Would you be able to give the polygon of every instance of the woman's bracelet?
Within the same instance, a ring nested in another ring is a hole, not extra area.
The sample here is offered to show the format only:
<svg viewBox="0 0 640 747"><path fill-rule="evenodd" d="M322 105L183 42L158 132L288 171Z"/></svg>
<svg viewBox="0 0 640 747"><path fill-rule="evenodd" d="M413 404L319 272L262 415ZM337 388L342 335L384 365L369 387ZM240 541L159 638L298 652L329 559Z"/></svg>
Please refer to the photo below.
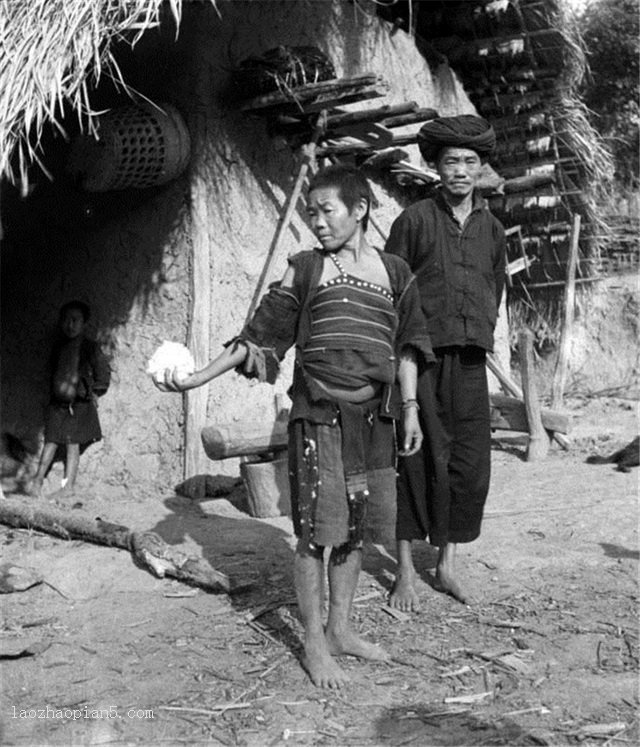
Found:
<svg viewBox="0 0 640 747"><path fill-rule="evenodd" d="M420 409L418 401L415 399L406 399L408 400L403 400L402 405L402 410L406 410L414 408L418 411Z"/></svg>

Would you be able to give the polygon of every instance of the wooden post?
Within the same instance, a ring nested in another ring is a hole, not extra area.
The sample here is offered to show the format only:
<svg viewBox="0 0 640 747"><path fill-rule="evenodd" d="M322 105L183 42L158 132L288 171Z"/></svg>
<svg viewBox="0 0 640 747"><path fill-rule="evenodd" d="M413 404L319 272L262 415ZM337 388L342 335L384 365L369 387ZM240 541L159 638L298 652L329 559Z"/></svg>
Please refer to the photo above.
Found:
<svg viewBox="0 0 640 747"><path fill-rule="evenodd" d="M529 431L529 441L527 451L527 461L534 461L542 459L547 455L549 443L547 435L542 422L540 404L538 398L533 357L533 335L530 330L525 330L519 334L519 345L524 399Z"/></svg>
<svg viewBox="0 0 640 747"><path fill-rule="evenodd" d="M575 306L575 292L576 272L581 218L580 214L575 214L573 218L567 267L567 274L563 302L563 318L558 355L552 386L552 393L551 404L552 408L558 408L562 406L565 386L568 372L568 366Z"/></svg>
<svg viewBox="0 0 640 747"><path fill-rule="evenodd" d="M521 400L525 398L521 387L507 375L491 354L487 354L487 366L490 370L499 380L505 392ZM553 438L563 449L568 450L571 444L570 440L562 434L555 431L551 434Z"/></svg>
<svg viewBox="0 0 640 747"><path fill-rule="evenodd" d="M190 186L192 255L191 260L191 303L188 334L186 344L193 356L198 368L208 364L210 356L211 269L211 254L209 200L206 173L207 132L203 114L199 112L194 115L191 125L195 154ZM207 414L208 387L202 386L184 393L185 430L183 475L185 480L191 478L195 499L203 498L206 490L206 474L209 470L209 464L201 442L201 431L206 426ZM201 478L193 481L194 476Z"/></svg>

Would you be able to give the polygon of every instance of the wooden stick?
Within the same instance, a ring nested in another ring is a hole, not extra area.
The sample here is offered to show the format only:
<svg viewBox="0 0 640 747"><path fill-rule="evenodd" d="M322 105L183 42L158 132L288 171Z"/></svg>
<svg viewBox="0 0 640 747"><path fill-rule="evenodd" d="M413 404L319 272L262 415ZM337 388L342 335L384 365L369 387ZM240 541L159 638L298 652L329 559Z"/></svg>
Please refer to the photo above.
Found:
<svg viewBox="0 0 640 747"><path fill-rule="evenodd" d="M562 407L565 386L568 373L568 365L574 317L575 303L575 286L581 218L581 214L574 214L570 243L566 282L563 300L563 317L558 356L552 384L552 407Z"/></svg>
<svg viewBox="0 0 640 747"><path fill-rule="evenodd" d="M505 390L506 393L515 397L521 400L523 399L523 392L521 387L505 372L495 358L493 354L488 353L486 357L486 364L489 369L498 379Z"/></svg>
<svg viewBox="0 0 640 747"><path fill-rule="evenodd" d="M298 172L297 178L292 191L287 200L284 212L280 219L270 248L247 313L245 322L249 320L253 314L263 293L266 282L276 256L276 252L289 225L297 204L309 168L316 155L316 144L320 136L324 131L324 121L326 113L322 112L318 118L311 141L304 149L304 154Z"/></svg>
<svg viewBox="0 0 640 747"><path fill-rule="evenodd" d="M331 155L345 155L352 154L365 155L373 153L378 149L370 143L342 143L328 144L317 148L316 154L319 158ZM417 133L403 135L396 135L391 142L383 143L379 148L388 148L417 143Z"/></svg>
<svg viewBox="0 0 640 747"><path fill-rule="evenodd" d="M378 122L387 118L410 113L418 110L418 106L417 102L408 102L410 103L395 105L386 105L375 109L361 110L350 112L343 112L327 116L326 126L328 131L344 126L366 122Z"/></svg>
<svg viewBox="0 0 640 747"><path fill-rule="evenodd" d="M530 330L520 332L519 343L525 407L527 416L529 431L529 441L527 449L527 461L538 461L547 455L549 442L541 419L540 404L538 399L533 358L533 335Z"/></svg>
<svg viewBox="0 0 640 747"><path fill-rule="evenodd" d="M528 289L544 288L565 285L567 281L561 280L559 281L550 281L545 283L541 283L527 284ZM604 279L601 277L589 277L585 278L576 278L574 281L574 285L595 282L599 282Z"/></svg>
<svg viewBox="0 0 640 747"><path fill-rule="evenodd" d="M380 89L380 95L384 95L389 86L380 75L373 74L365 74L350 78L334 79L326 81L299 86L288 91L274 91L255 98L244 103L241 107L243 111L264 109L269 107L287 105L297 105L301 110L305 110L305 104L314 103L329 96L335 96L347 95L351 93L357 93L370 88Z"/></svg>
<svg viewBox="0 0 640 747"><path fill-rule="evenodd" d="M385 127L392 128L404 126L410 124L419 123L429 121L438 117L438 113L436 110L429 108L421 108L413 112L401 115L385 118L382 122Z"/></svg>

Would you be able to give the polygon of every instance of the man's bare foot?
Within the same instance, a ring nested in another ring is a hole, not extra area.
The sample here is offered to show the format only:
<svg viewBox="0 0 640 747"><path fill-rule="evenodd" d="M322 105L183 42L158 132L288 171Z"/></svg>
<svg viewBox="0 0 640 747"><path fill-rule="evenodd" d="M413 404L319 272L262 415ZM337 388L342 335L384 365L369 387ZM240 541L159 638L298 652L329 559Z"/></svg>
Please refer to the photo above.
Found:
<svg viewBox="0 0 640 747"><path fill-rule="evenodd" d="M302 664L307 671L314 685L323 688L340 688L351 680L349 675L341 669L337 662L334 660L325 646L322 647L307 645L302 660Z"/></svg>
<svg viewBox="0 0 640 747"><path fill-rule="evenodd" d="M470 605L473 601L471 596L460 584L453 574L447 570L439 567L436 572L435 581L435 586L436 590L448 594L463 604Z"/></svg>
<svg viewBox="0 0 640 747"><path fill-rule="evenodd" d="M399 571L396 576L395 582L389 597L388 603L389 607L407 612L416 611L420 610L420 604L418 595L415 589L415 573L407 571Z"/></svg>
<svg viewBox="0 0 640 747"><path fill-rule="evenodd" d="M388 653L378 645L366 642L352 631L348 630L343 633L338 634L334 632L327 631L326 636L329 652L334 655L349 655L364 659L379 661L388 661L390 658Z"/></svg>

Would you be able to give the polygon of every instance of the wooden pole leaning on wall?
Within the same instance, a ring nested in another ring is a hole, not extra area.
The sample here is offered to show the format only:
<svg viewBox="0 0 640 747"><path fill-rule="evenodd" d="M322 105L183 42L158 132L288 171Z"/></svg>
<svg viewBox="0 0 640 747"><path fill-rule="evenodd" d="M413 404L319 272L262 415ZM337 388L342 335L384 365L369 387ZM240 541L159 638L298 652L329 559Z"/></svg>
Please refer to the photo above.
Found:
<svg viewBox="0 0 640 747"><path fill-rule="evenodd" d="M303 147L303 156L292 191L286 201L284 211L279 220L273 240L267 254L265 262L247 312L245 323L249 321L259 302L262 295L273 264L277 256L277 250L290 223L293 215L311 164L315 160L316 144L325 130L326 111L322 111L318 118L310 143Z"/></svg>
<svg viewBox="0 0 640 747"><path fill-rule="evenodd" d="M551 406L556 409L562 406L568 370L568 365L575 310L575 294L576 276L581 218L580 214L574 214L573 219L570 240L566 281L563 300L563 316L558 355L552 384L551 401Z"/></svg>
<svg viewBox="0 0 640 747"><path fill-rule="evenodd" d="M542 459L547 456L549 444L547 433L542 423L540 403L538 397L535 375L533 352L533 335L529 329L519 333L519 345L524 401L529 431L529 441L527 449L527 461L534 461Z"/></svg>

